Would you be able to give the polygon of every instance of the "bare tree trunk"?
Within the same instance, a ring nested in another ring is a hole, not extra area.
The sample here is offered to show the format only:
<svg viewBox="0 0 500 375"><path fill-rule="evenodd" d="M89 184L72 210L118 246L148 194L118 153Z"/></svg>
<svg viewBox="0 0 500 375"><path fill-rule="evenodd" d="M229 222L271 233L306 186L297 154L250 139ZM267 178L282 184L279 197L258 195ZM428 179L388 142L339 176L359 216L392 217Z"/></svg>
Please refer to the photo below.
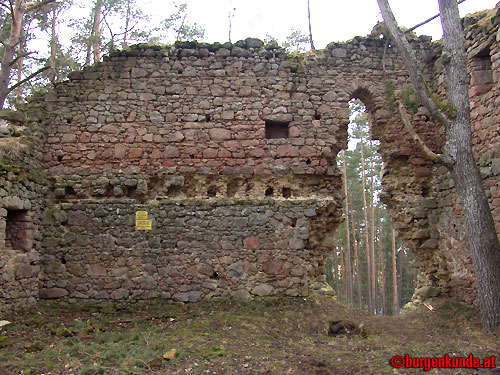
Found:
<svg viewBox="0 0 500 375"><path fill-rule="evenodd" d="M350 238L349 215L349 202L347 181L345 153L342 149L343 169L344 186L345 200L345 216L346 244L345 248L346 254L346 279L347 301L348 304L351 308L353 304L352 295L352 283L353 285L352 277L352 273L350 243Z"/></svg>
<svg viewBox="0 0 500 375"><path fill-rule="evenodd" d="M10 91L9 89L10 75L12 68L15 62L14 57L19 40L22 27L23 19L25 12L25 7L24 0L16 0L14 6L14 12L12 15L12 22L9 37L4 44L4 53L2 58L0 74L0 108L3 108L6 99Z"/></svg>
<svg viewBox="0 0 500 375"><path fill-rule="evenodd" d="M340 246L340 268L341 272L342 286L344 298L344 302L348 301L347 300L347 295L346 280L346 276L344 258L344 250L343 246Z"/></svg>
<svg viewBox="0 0 500 375"><path fill-rule="evenodd" d="M101 22L102 4L102 0L97 0L96 2L94 18L93 27L93 37L94 35L93 44L93 51L94 63L100 62L100 55L101 51L100 47L101 41Z"/></svg>
<svg viewBox="0 0 500 375"><path fill-rule="evenodd" d="M370 314L373 314L373 301L372 294L371 277L370 242L368 228L369 223L368 220L367 210L368 210L365 191L366 187L365 180L365 170L364 166L365 162L364 153L363 143L360 143L361 151L362 180L362 188L363 202L364 208L363 206L365 225L365 234L366 248L367 270L367 279L368 287L367 285L368 293L368 309Z"/></svg>
<svg viewBox="0 0 500 375"><path fill-rule="evenodd" d="M51 49L50 60L50 68L51 70L50 75L50 79L53 87L57 79L56 60L56 54L57 36L56 32L57 14L57 9L55 6L52 12L51 29L51 40L50 45Z"/></svg>
<svg viewBox="0 0 500 375"><path fill-rule="evenodd" d="M230 7L228 15L229 25L228 38L229 42L231 42L232 24L232 20L234 8L232 6L232 1L230 0L229 3Z"/></svg>
<svg viewBox="0 0 500 375"><path fill-rule="evenodd" d="M339 283L338 266L338 262L337 247L336 245L333 254L334 269L333 271L335 283L336 297L338 301L339 298Z"/></svg>
<svg viewBox="0 0 500 375"><path fill-rule="evenodd" d="M446 166L455 184L461 203L467 227L472 258L475 270L477 290L483 328L488 331L493 330L500 326L500 245L479 170L473 157L468 88L467 62L465 52L463 31L456 0L439 0L441 19L444 34L443 39L443 60L446 70L447 97L453 108L453 116L449 116L439 108L429 94L430 93L416 58L403 34L398 27L387 0L378 0L385 22L409 72L411 81L420 100L432 116L443 124L446 134L444 154L436 155L421 141L417 143L428 157ZM412 127L403 116L403 120L408 129Z"/></svg>
<svg viewBox="0 0 500 375"><path fill-rule="evenodd" d="M374 185L373 156L370 162L371 181L370 184L370 247L371 269L371 283L373 303L373 307L377 315L378 313L378 301L377 296L378 292L377 287L376 268L375 247L375 218L374 195ZM371 127L369 131L369 136L370 146L372 146Z"/></svg>
<svg viewBox="0 0 500 375"><path fill-rule="evenodd" d="M361 284L361 276L359 270L359 255L358 253L359 249L359 245L356 238L357 232L359 235L359 228L355 225L352 207L350 211L351 217L351 221L353 237L354 249L355 266L356 272L356 279L358 295L358 307L361 311L362 307L362 303Z"/></svg>
<svg viewBox="0 0 500 375"><path fill-rule="evenodd" d="M393 227L392 230L392 256L393 290L393 315L395 315L399 314L398 293L397 272L396 252L395 231Z"/></svg>
<svg viewBox="0 0 500 375"><path fill-rule="evenodd" d="M386 301L385 278L385 263L383 251L382 234L382 224L381 211L379 207L379 238L378 236L379 254L380 270L381 278L380 276L381 285L382 307L381 305L382 310L382 314L386 314Z"/></svg>
<svg viewBox="0 0 500 375"><path fill-rule="evenodd" d="M128 46L127 41L131 16L131 7L130 0L127 0L127 9L125 23L125 30L123 35L122 48L123 49L124 49Z"/></svg>
<svg viewBox="0 0 500 375"><path fill-rule="evenodd" d="M401 249L399 253L399 259L398 286L398 307L399 311L401 310L402 306L402 302L403 298L402 294L403 290L403 279L404 265L404 261L405 253L404 248L401 248Z"/></svg>
<svg viewBox="0 0 500 375"><path fill-rule="evenodd" d="M309 32L309 36L311 48L311 50L315 51L315 49L312 34L311 18L310 11L310 0L307 1L308 9L308 14Z"/></svg>
<svg viewBox="0 0 500 375"><path fill-rule="evenodd" d="M20 37L19 44L19 56L17 62L17 80L18 82L22 81L23 65L23 59L24 61L23 55L25 52L25 45L24 41L25 37ZM19 104L22 102L22 95L23 91L22 86L21 84L17 89L16 98L16 103Z"/></svg>

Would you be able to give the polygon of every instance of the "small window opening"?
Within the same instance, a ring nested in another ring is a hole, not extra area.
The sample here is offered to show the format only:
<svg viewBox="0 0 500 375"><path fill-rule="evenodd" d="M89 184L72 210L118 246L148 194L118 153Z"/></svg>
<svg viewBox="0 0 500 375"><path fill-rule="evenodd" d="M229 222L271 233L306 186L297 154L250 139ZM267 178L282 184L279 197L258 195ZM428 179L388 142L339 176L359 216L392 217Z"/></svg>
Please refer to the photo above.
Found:
<svg viewBox="0 0 500 375"><path fill-rule="evenodd" d="M65 191L66 195L76 195L76 192L73 187L69 186L65 188Z"/></svg>
<svg viewBox="0 0 500 375"><path fill-rule="evenodd" d="M205 115L206 122L211 122L211 117L208 113L207 115Z"/></svg>
<svg viewBox="0 0 500 375"><path fill-rule="evenodd" d="M58 162L62 162L63 158L62 154L61 156L60 154L57 158Z"/></svg>
<svg viewBox="0 0 500 375"><path fill-rule="evenodd" d="M67 262L65 256L65 254L62 254L60 258L62 264L66 264Z"/></svg>
<svg viewBox="0 0 500 375"><path fill-rule="evenodd" d="M470 83L472 87L477 86L476 90L478 94L482 94L488 92L491 87L492 86L488 86L493 82L492 63L490 53L490 49L491 48L487 47L472 58L470 62L471 72L471 81Z"/></svg>
<svg viewBox="0 0 500 375"><path fill-rule="evenodd" d="M31 234L31 229L32 227L28 210L8 210L7 212L5 234L5 243L7 248L11 248L17 250L29 251L32 247Z"/></svg>
<svg viewBox="0 0 500 375"><path fill-rule="evenodd" d="M291 227L294 228L296 227L297 219L298 218L293 218L291 223Z"/></svg>
<svg viewBox="0 0 500 375"><path fill-rule="evenodd" d="M284 198L290 198L291 196L291 188L287 187L283 187L282 190L282 194Z"/></svg>
<svg viewBox="0 0 500 375"><path fill-rule="evenodd" d="M311 165L311 159L307 159L306 162L307 165Z"/></svg>
<svg viewBox="0 0 500 375"><path fill-rule="evenodd" d="M265 196L272 196L274 192L274 189L272 187L268 187L265 192Z"/></svg>
<svg viewBox="0 0 500 375"><path fill-rule="evenodd" d="M217 192L217 188L215 186L211 186L207 189L207 193L208 197L216 197Z"/></svg>
<svg viewBox="0 0 500 375"><path fill-rule="evenodd" d="M213 272L212 277L211 275L210 279L217 280L219 279L219 275L218 272Z"/></svg>
<svg viewBox="0 0 500 375"><path fill-rule="evenodd" d="M71 119L67 119L67 124L71 124L72 122L72 120Z"/></svg>
<svg viewBox="0 0 500 375"><path fill-rule="evenodd" d="M315 120L321 120L321 116L316 110L314 117Z"/></svg>
<svg viewBox="0 0 500 375"><path fill-rule="evenodd" d="M265 135L266 139L268 139L289 138L289 122L271 121L266 120L265 123Z"/></svg>

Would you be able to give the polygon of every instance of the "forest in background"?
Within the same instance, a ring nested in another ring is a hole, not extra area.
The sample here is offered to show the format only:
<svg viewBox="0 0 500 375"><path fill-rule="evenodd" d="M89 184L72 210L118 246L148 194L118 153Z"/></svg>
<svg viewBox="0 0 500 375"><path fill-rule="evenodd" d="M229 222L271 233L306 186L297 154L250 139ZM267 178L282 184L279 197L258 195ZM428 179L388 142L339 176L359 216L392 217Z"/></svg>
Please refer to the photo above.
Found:
<svg viewBox="0 0 500 375"><path fill-rule="evenodd" d="M372 140L366 107L359 99L354 99L349 102L350 118L348 139L349 145L348 149L341 152L337 158L339 169L343 172L345 185L344 222L339 227L335 236L335 250L327 260L327 281L335 290L339 300L350 306L368 311L375 314L385 314L394 315L399 313L402 306L411 300L416 284L417 270L411 266L413 256L410 251L401 244L392 227L390 217L386 207L379 199L382 188L381 184L382 160L378 151L379 141Z"/></svg>

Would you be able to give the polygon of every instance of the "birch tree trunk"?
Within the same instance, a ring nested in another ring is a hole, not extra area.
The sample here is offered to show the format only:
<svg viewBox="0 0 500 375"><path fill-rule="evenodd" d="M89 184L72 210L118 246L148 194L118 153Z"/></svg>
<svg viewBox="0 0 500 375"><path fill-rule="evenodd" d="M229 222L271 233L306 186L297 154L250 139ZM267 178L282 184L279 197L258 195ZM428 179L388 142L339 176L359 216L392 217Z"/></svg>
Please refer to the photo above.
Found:
<svg viewBox="0 0 500 375"><path fill-rule="evenodd" d="M388 29L409 72L410 78L420 101L434 118L444 125L446 137L443 155L434 154L421 140L417 142L427 156L447 167L455 184L465 218L476 279L478 301L481 311L482 325L485 330L490 331L500 326L500 245L479 170L473 157L468 88L467 62L465 52L463 31L456 0L439 0L441 19L444 34L443 39L443 60L446 71L446 81L447 97L454 110L454 116L450 117L441 110L432 99L417 60L408 42L399 28L387 0L377 0ZM403 117L406 127L412 129L411 124ZM413 137L418 140L418 136Z"/></svg>

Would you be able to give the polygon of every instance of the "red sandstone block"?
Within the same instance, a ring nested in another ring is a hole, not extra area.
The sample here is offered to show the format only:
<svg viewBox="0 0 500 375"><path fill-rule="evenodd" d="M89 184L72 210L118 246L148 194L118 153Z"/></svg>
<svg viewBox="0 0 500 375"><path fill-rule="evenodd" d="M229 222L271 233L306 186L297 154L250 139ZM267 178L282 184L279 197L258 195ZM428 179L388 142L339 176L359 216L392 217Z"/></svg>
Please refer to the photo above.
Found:
<svg viewBox="0 0 500 375"><path fill-rule="evenodd" d="M243 240L244 248L251 249L257 249L257 248L259 244L259 238L255 236L252 236L247 238Z"/></svg>
<svg viewBox="0 0 500 375"><path fill-rule="evenodd" d="M416 176L419 177L429 177L431 174L431 169L429 168L423 167L419 167L421 168L416 168L415 173Z"/></svg>
<svg viewBox="0 0 500 375"><path fill-rule="evenodd" d="M54 298L58 298L66 296L68 294L67 290L60 288L50 288L48 289L41 289L40 292L40 298L50 299Z"/></svg>
<svg viewBox="0 0 500 375"><path fill-rule="evenodd" d="M287 156L292 157L297 157L299 154L298 149L296 146L284 145L283 146L279 146L277 150L277 154L279 157L283 157Z"/></svg>
<svg viewBox="0 0 500 375"><path fill-rule="evenodd" d="M30 278L32 274L31 266L29 264L25 264L19 268L16 275L19 278Z"/></svg>
<svg viewBox="0 0 500 375"><path fill-rule="evenodd" d="M143 153L143 149L141 148L131 148L129 151L129 157L132 158L138 158L142 157Z"/></svg>
<svg viewBox="0 0 500 375"><path fill-rule="evenodd" d="M209 148L203 151L203 158L212 159L212 158L216 158L218 154L218 150L211 148Z"/></svg>
<svg viewBox="0 0 500 375"><path fill-rule="evenodd" d="M87 273L91 276L106 276L107 274L105 267L100 264L91 264L93 265L89 265Z"/></svg>
<svg viewBox="0 0 500 375"><path fill-rule="evenodd" d="M274 259L270 261L263 264L263 271L268 274L273 275L277 275L281 274L284 267L284 261L280 259L276 258L274 258Z"/></svg>
<svg viewBox="0 0 500 375"><path fill-rule="evenodd" d="M75 134L65 134L62 136L61 143L72 143L76 141L77 137Z"/></svg>
<svg viewBox="0 0 500 375"><path fill-rule="evenodd" d="M122 144L116 144L114 150L114 154L115 158L123 158L126 154L128 147Z"/></svg>

